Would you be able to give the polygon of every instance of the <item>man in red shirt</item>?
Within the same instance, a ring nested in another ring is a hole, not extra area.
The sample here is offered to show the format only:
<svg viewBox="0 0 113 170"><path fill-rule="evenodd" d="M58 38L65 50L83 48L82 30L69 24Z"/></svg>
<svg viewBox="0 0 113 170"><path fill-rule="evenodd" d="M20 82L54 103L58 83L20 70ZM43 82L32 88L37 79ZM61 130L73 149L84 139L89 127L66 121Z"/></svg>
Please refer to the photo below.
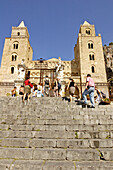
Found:
<svg viewBox="0 0 113 170"><path fill-rule="evenodd" d="M90 74L87 74L86 83L86 87L82 95L83 96L84 104L87 105L88 104L87 99L87 94L89 94L91 104L92 104L91 108L95 108L94 100L94 96L95 84L93 80L94 79L92 79Z"/></svg>

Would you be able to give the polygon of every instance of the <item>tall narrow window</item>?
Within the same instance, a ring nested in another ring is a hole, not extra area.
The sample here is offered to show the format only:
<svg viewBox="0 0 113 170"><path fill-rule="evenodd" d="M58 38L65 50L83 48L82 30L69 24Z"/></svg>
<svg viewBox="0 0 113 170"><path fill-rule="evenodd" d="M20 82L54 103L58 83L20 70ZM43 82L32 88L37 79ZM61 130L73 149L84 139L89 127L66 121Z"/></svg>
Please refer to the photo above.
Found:
<svg viewBox="0 0 113 170"><path fill-rule="evenodd" d="M17 59L17 55L15 55L15 62Z"/></svg>
<svg viewBox="0 0 113 170"><path fill-rule="evenodd" d="M91 61L92 59L92 57L90 53L89 58Z"/></svg>
<svg viewBox="0 0 113 170"><path fill-rule="evenodd" d="M12 55L12 61L14 61L14 55Z"/></svg>
<svg viewBox="0 0 113 170"><path fill-rule="evenodd" d="M94 53L92 56L92 60L94 60Z"/></svg>
<svg viewBox="0 0 113 170"><path fill-rule="evenodd" d="M95 54L89 54L89 59L91 60L95 60L94 55Z"/></svg>
<svg viewBox="0 0 113 170"><path fill-rule="evenodd" d="M17 59L17 55L13 54L12 57L12 61L16 61Z"/></svg>
<svg viewBox="0 0 113 170"><path fill-rule="evenodd" d="M11 67L11 74L14 74L14 67Z"/></svg>
<svg viewBox="0 0 113 170"><path fill-rule="evenodd" d="M90 50L90 43L88 43L88 47Z"/></svg>
<svg viewBox="0 0 113 170"><path fill-rule="evenodd" d="M16 44L16 49L18 49L18 44Z"/></svg>
<svg viewBox="0 0 113 170"><path fill-rule="evenodd" d="M13 48L16 49L18 49L18 44L16 42L14 45L13 43Z"/></svg>
<svg viewBox="0 0 113 170"><path fill-rule="evenodd" d="M94 48L93 43L88 43L88 49L93 49Z"/></svg>
<svg viewBox="0 0 113 170"><path fill-rule="evenodd" d="M95 74L95 69L93 65L91 68L93 74L94 72Z"/></svg>
<svg viewBox="0 0 113 170"><path fill-rule="evenodd" d="M17 35L20 36L20 32L18 32Z"/></svg>
<svg viewBox="0 0 113 170"><path fill-rule="evenodd" d="M30 71L28 71L28 76L30 79Z"/></svg>
<svg viewBox="0 0 113 170"><path fill-rule="evenodd" d="M91 49L93 49L93 43L91 43Z"/></svg>

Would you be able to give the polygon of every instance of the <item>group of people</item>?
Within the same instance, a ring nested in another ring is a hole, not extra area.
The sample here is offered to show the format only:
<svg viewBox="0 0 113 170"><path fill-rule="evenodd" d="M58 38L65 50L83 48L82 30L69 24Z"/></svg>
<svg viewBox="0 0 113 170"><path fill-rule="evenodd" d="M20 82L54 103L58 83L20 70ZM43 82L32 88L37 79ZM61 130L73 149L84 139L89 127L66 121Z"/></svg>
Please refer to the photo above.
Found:
<svg viewBox="0 0 113 170"><path fill-rule="evenodd" d="M55 97L60 96L61 84L59 81L59 79L55 79L54 81L55 82L51 84L47 75L43 83L39 83L37 87L36 86L34 90L33 88L33 97L39 97L46 96L50 96L50 91L51 89L53 93L53 97L54 95Z"/></svg>
<svg viewBox="0 0 113 170"><path fill-rule="evenodd" d="M60 79L56 79L55 78L54 83L51 84L49 79L47 75L45 79L43 82L44 83L38 83L37 87L36 84L34 87L33 85L30 81L29 78L26 78L25 82L24 80L24 85L21 85L20 89L19 90L19 95L22 96L22 101L25 102L23 101L27 99L29 102L30 97L37 97L50 96L50 90L52 90L53 94L53 96L58 97L56 96L60 96L61 84L59 80ZM15 97L17 94L17 90L16 92L17 88L15 86L14 89L10 92L12 92L12 96Z"/></svg>
<svg viewBox="0 0 113 170"><path fill-rule="evenodd" d="M50 89L52 90L53 94L53 96L57 97L60 96L61 88L62 90L60 80L57 78L55 79L53 84L50 83L48 76L47 75L43 83L40 83L34 88L33 84L30 82L28 78L25 80L24 85L21 86L19 90L19 95L22 95L22 102L23 100L23 103L26 98L29 102L30 96L34 97L38 97L49 96L50 94ZM95 108L95 101L99 103L103 97L104 93L102 95L102 92L96 87L95 86L94 80L92 79L90 74L87 74L85 90L84 91L82 94L82 97L84 101L83 103L84 105L88 105L87 96L88 94L90 99L91 104L91 108ZM70 78L68 84L65 89L65 91L68 90L69 92L70 103L71 101L72 103L72 99L75 95L75 93L77 86L73 79ZM14 87L14 89L12 91L12 96L16 96L16 87ZM96 100L94 100L94 95L95 89L97 93ZM104 97L106 97L105 95Z"/></svg>

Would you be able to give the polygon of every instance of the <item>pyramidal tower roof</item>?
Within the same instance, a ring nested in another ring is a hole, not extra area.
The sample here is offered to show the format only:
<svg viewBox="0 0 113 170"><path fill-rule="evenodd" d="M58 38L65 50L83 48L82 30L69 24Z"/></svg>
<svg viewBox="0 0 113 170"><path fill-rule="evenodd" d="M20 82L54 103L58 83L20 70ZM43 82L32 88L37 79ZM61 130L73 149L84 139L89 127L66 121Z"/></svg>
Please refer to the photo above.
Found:
<svg viewBox="0 0 113 170"><path fill-rule="evenodd" d="M25 27L24 21L22 21L18 27Z"/></svg>
<svg viewBox="0 0 113 170"><path fill-rule="evenodd" d="M84 21L83 25L91 25L86 21Z"/></svg>

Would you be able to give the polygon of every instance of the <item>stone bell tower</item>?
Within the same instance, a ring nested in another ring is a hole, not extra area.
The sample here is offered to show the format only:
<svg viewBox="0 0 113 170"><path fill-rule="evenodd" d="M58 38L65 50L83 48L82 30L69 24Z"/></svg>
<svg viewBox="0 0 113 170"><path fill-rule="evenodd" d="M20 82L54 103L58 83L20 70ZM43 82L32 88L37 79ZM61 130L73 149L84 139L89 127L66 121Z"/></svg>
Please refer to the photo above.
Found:
<svg viewBox="0 0 113 170"><path fill-rule="evenodd" d="M1 66L0 77L0 81L5 82L14 82L15 78L16 80L18 76L18 64L20 64L23 60L26 66L27 66L30 61L32 61L32 59L33 51L29 41L29 34L27 28L28 27L25 27L23 20L18 27L12 27L12 31L11 36L10 38L5 38L5 40L3 52Z"/></svg>
<svg viewBox="0 0 113 170"><path fill-rule="evenodd" d="M86 20L80 27L77 43L75 46L74 51L75 55L75 59L78 64L78 69L77 71L81 78L81 82L82 84L86 82L86 76L87 74L91 74L92 77L97 85L98 86L100 86L101 90L103 90L107 95L108 93L108 89L106 85L107 81L106 74L104 57L103 52L103 50L101 36L99 33L98 36L96 36L95 31L95 27L94 25L90 25ZM84 89L83 87L82 92Z"/></svg>

